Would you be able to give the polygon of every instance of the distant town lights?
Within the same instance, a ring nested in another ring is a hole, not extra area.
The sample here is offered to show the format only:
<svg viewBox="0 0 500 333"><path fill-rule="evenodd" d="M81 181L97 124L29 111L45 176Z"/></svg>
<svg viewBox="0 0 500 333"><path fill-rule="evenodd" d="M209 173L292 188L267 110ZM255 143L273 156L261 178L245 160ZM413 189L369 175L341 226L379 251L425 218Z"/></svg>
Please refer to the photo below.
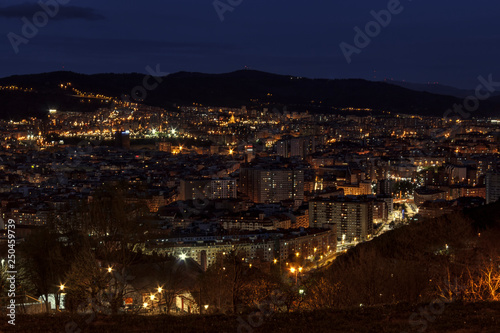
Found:
<svg viewBox="0 0 500 333"><path fill-rule="evenodd" d="M57 113L57 109L49 109L49 113L52 114L53 114Z"/></svg>

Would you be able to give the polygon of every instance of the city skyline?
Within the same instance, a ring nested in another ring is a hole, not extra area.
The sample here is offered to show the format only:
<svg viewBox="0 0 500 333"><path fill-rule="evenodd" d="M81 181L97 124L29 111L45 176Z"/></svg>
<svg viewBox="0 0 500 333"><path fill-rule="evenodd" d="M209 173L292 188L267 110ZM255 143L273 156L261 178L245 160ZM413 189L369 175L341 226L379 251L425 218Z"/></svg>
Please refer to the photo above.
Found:
<svg viewBox="0 0 500 333"><path fill-rule="evenodd" d="M41 332L304 332L457 332L500 331L500 76L497 19L500 3L492 0L477 2L443 0L436 3L407 0L359 1L240 0L124 1L73 0L4 0L0 5L0 125L0 317L0 331Z"/></svg>

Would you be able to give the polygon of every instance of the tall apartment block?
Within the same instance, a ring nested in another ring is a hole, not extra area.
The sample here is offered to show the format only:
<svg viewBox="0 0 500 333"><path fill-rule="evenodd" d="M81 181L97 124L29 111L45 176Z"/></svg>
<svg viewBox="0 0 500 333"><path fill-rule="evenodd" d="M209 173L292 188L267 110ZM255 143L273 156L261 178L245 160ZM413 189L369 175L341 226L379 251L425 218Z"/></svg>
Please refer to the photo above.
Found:
<svg viewBox="0 0 500 333"><path fill-rule="evenodd" d="M276 143L276 147L277 155L287 158L292 157L299 157L304 158L308 155L316 151L316 140L314 136L298 137L292 137L288 136L280 140Z"/></svg>
<svg viewBox="0 0 500 333"><path fill-rule="evenodd" d="M358 240L359 241L369 239L373 233L374 207L374 200L363 198L331 197L333 198L322 198L309 201L309 221L311 227L319 227L326 228L335 226L337 230L337 235L340 239L344 239L348 241Z"/></svg>
<svg viewBox="0 0 500 333"><path fill-rule="evenodd" d="M179 188L179 200L189 200L202 199L206 198L211 200L220 199L228 199L237 198L237 183L235 179L198 179L196 180L181 180Z"/></svg>
<svg viewBox="0 0 500 333"><path fill-rule="evenodd" d="M240 191L249 197L254 203L278 203L283 200L304 200L304 171L299 169L271 167L267 168L264 166L255 166L253 167L244 167L240 169L240 176L239 187Z"/></svg>
<svg viewBox="0 0 500 333"><path fill-rule="evenodd" d="M487 172L485 181L486 183L486 202L487 204L495 202L500 198L500 173L488 173Z"/></svg>

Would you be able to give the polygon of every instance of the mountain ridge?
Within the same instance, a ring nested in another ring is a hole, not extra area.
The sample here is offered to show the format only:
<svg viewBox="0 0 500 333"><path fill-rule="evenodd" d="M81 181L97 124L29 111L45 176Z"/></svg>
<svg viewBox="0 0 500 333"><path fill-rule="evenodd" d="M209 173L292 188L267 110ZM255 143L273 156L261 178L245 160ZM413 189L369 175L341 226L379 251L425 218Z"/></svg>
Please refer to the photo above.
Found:
<svg viewBox="0 0 500 333"><path fill-rule="evenodd" d="M194 72L179 72L162 76L159 85L148 92L144 104L168 109L178 105L190 105L197 104L216 106L259 108L286 105L292 110L316 113L328 113L337 108L366 108L397 113L439 117L456 103L463 103L463 100L455 96L441 95L423 91L417 91L386 82L377 82L360 79L315 79L250 70L240 70L221 74L209 74ZM0 87L13 85L25 88L33 88L34 92L27 92L0 90L0 117L5 119L34 116L44 116L50 107L62 110L87 111L108 105L95 100L85 103L60 88L61 84L71 82L73 87L85 92L100 94L119 99L123 95L131 95L133 88L143 86L146 74L136 73L116 74L112 73L86 74L63 71L11 76L0 79ZM493 98L481 103L477 116L492 116L500 103L500 99Z"/></svg>

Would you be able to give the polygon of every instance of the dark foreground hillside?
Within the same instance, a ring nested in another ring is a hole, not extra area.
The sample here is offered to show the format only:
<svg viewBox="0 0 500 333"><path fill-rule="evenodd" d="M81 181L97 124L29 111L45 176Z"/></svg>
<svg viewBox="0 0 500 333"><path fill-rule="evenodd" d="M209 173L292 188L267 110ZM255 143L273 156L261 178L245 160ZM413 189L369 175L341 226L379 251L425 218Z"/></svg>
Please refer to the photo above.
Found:
<svg viewBox="0 0 500 333"><path fill-rule="evenodd" d="M145 316L127 315L111 317L101 315L93 320L88 325L82 324L78 327L73 321L83 323L91 317L72 317L67 314L35 316L17 316L15 331L6 325L5 319L0 325L1 332L81 332L105 332L173 332L177 333L188 332L215 332L219 333L228 332L325 332L429 332L485 332L500 333L500 302L494 303L474 303L466 304L454 303L448 304L436 303L432 308L430 304L423 304L419 306L397 305L374 307L362 307L349 310L330 310L284 314L271 314L260 321L258 316L254 316L254 321L248 320L248 315L240 316ZM250 327L249 322L255 324L254 328Z"/></svg>

